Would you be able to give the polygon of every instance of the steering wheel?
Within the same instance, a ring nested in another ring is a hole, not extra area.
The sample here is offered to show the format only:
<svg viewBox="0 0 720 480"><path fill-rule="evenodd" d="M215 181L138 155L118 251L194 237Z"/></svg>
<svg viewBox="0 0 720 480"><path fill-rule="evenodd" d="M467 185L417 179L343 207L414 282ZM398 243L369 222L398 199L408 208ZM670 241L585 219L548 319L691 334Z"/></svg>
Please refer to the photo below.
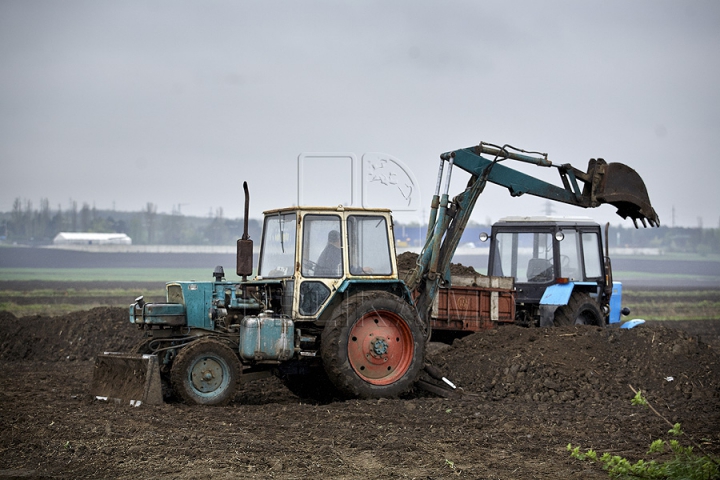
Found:
<svg viewBox="0 0 720 480"><path fill-rule="evenodd" d="M303 271L307 271L312 274L316 269L318 264L308 259L304 259L302 263L303 267Z"/></svg>
<svg viewBox="0 0 720 480"><path fill-rule="evenodd" d="M566 255L561 255L561 269L564 268L569 267L571 262L570 257Z"/></svg>

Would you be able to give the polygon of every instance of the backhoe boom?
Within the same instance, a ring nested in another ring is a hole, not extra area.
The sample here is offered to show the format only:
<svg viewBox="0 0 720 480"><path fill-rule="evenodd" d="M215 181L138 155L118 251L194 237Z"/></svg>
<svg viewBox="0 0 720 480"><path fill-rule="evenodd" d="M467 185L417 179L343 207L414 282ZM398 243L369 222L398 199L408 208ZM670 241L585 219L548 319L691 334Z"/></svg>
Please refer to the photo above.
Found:
<svg viewBox="0 0 720 480"><path fill-rule="evenodd" d="M426 243L415 269L407 280L408 287L415 292L417 309L424 320L441 284L449 284L449 265L478 198L488 181L507 188L512 197L527 194L584 208L593 208L603 204L611 204L617 207L617 214L624 218L631 218L636 226L639 219L643 225L659 226L659 219L650 202L645 185L641 178L632 168L620 163L607 163L602 159L591 159L585 172L568 164L554 165L545 154L521 150L507 145L502 147L485 143L441 154L440 170L435 194L432 200ZM502 163L508 160L529 163L558 170L562 186L557 186L511 168ZM448 194L451 173L454 165L471 174L466 190L450 200ZM445 185L441 195L440 188L444 169Z"/></svg>

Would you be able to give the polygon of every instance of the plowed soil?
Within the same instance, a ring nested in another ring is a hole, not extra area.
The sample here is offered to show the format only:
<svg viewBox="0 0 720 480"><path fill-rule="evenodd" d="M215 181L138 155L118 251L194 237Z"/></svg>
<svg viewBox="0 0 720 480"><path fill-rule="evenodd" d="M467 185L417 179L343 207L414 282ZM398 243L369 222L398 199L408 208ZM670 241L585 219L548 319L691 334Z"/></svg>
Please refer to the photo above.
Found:
<svg viewBox="0 0 720 480"><path fill-rule="evenodd" d="M645 457L649 442L664 435L669 426L647 408L632 406L630 385L642 391L655 408L671 422L677 422L708 451L720 454L720 325L715 322L651 323L630 330L590 327L527 329L511 326L473 334L450 345L432 344L427 358L464 391L444 399L420 390L400 399L365 401L354 400L321 404L300 400L274 378L246 384L227 407L190 406L179 403L135 407L94 400L88 393L96 353L128 350L142 335L128 322L125 308L98 308L61 317L17 317L0 311L0 478L317 478L364 479L372 478L597 479L608 477L598 466L573 460L565 449L568 443L637 459Z"/></svg>

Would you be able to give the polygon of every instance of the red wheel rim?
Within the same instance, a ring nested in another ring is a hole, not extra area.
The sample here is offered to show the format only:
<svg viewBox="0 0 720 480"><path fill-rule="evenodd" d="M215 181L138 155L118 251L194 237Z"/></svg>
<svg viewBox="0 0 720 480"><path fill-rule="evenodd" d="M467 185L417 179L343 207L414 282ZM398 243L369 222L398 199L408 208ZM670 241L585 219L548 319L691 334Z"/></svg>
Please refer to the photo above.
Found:
<svg viewBox="0 0 720 480"><path fill-rule="evenodd" d="M408 325L400 316L392 312L384 311L375 311L366 314L356 322L350 331L348 341L348 360L354 371L365 381L373 385L389 385L402 378L411 365L414 353L414 343L412 334Z"/></svg>

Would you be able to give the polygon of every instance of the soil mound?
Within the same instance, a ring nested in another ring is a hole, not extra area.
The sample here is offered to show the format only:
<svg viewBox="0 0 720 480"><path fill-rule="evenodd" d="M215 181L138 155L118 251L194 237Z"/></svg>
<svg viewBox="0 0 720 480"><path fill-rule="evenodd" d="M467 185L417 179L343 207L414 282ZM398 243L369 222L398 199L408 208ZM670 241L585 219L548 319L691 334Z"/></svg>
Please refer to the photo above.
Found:
<svg viewBox="0 0 720 480"><path fill-rule="evenodd" d="M717 350L683 330L669 328L656 324L647 324L633 329L600 328L589 326L537 329L507 326L476 333L454 342L451 346L435 344L429 349L428 360L443 370L446 376L465 390L489 401L517 399L533 402L572 403L595 402L607 397L628 398L629 385L678 405L688 399L706 399L717 405L720 400L720 364ZM9 362L22 360L45 361L89 360L104 351L129 351L142 337L142 332L128 323L127 309L103 307L56 317L33 316L18 318L8 312L0 312L0 360Z"/></svg>
<svg viewBox="0 0 720 480"><path fill-rule="evenodd" d="M56 317L31 316L18 318L7 312L0 312L0 360L7 361L32 360L36 361L87 360L94 358L101 351L127 351L142 338L142 332L129 323L127 308L98 307L87 311L79 311Z"/></svg>
<svg viewBox="0 0 720 480"><path fill-rule="evenodd" d="M603 328L583 326L543 329L530 329L513 326L505 326L492 330L479 332L454 342L452 346L433 355L431 360L447 373L448 377L467 391L474 392L484 400L497 401L517 399L529 402L578 403L595 403L608 398L627 399L632 393L628 384L654 398L662 398L670 405L681 405L688 399L706 401L715 406L720 402L720 368L717 350L681 330L651 324L629 329Z"/></svg>
<svg viewBox="0 0 720 480"><path fill-rule="evenodd" d="M567 444L620 454L634 461L647 457L648 444L669 428L648 409L631 406L629 385L642 390L648 400L672 422L678 422L711 452L720 453L720 351L683 330L648 324L629 330L584 326L549 329L532 329L509 326L470 335L449 345L431 342L427 358L466 393L442 399L420 391L401 399L355 400L316 405L294 396L276 377L245 383L229 406L214 408L173 403L136 407L89 400L87 394L95 366L89 360L102 350L128 351L143 334L127 321L127 308L100 308L58 317L17 317L0 311L0 440L0 477L55 478L205 478L210 470L216 478L430 478L607 479L603 469L568 457Z"/></svg>
<svg viewBox="0 0 720 480"><path fill-rule="evenodd" d="M397 262L399 277L402 278L405 276L415 268L417 262L418 254L411 252L405 252L397 256ZM465 266L459 263L451 263L450 267L451 275L480 275L472 266Z"/></svg>

